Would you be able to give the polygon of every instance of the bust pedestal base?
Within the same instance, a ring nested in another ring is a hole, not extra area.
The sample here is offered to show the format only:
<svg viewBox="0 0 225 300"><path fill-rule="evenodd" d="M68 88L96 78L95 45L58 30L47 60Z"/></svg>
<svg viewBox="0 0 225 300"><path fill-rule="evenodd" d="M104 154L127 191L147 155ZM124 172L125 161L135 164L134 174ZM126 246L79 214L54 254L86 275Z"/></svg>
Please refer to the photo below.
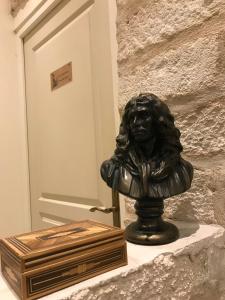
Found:
<svg viewBox="0 0 225 300"><path fill-rule="evenodd" d="M138 217L137 221L130 224L126 229L126 239L130 242L137 244L148 245L161 245L173 242L179 238L179 232L176 226L170 223L164 221L161 216L163 213L164 204L163 206L163 199L159 198L152 198L146 197L136 201L135 205L136 213Z"/></svg>

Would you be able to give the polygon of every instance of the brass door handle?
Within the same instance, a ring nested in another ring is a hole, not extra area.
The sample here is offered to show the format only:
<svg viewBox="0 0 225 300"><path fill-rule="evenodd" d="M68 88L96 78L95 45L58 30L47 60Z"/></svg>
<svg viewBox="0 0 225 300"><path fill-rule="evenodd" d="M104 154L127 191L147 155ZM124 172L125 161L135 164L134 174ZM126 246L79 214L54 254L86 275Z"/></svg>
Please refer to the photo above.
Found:
<svg viewBox="0 0 225 300"><path fill-rule="evenodd" d="M114 206L109 208L101 207L93 207L88 210L91 212L99 211L105 213L107 213L105 214L111 213L117 210L117 207Z"/></svg>

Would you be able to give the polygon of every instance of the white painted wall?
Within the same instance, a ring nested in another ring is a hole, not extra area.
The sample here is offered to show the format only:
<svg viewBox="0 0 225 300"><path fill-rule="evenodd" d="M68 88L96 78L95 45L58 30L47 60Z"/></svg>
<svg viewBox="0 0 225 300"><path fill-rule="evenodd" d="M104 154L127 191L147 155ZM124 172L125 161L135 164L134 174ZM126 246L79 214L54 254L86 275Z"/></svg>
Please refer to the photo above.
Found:
<svg viewBox="0 0 225 300"><path fill-rule="evenodd" d="M18 68L16 50L16 38L13 32L13 19L10 14L9 0L1 0L0 7L0 96L0 237L12 234L23 232L29 230L30 217L28 201L28 185L25 130L24 109L24 104L20 102L18 95Z"/></svg>

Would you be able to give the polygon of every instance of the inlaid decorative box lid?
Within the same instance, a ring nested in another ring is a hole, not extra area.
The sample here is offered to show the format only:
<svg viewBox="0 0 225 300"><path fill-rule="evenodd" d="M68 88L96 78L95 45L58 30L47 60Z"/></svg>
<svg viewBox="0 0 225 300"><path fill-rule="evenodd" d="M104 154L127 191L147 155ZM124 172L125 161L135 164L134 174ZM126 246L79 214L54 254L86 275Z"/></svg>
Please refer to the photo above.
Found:
<svg viewBox="0 0 225 300"><path fill-rule="evenodd" d="M63 256L71 255L82 250L86 250L109 242L124 239L124 231L119 228L114 227L90 220L84 220L86 221L77 222L66 225L51 228L6 238L1 240L0 245L1 252L9 254L10 251L11 258L21 266L22 270L57 259L62 259Z"/></svg>

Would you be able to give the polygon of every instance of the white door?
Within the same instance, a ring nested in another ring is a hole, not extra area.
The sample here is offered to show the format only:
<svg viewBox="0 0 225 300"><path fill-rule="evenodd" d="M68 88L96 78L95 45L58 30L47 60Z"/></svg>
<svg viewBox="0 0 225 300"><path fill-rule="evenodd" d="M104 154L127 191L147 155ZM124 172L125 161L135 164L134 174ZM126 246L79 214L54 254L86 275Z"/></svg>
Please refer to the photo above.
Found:
<svg viewBox="0 0 225 300"><path fill-rule="evenodd" d="M112 154L114 147L115 129L113 95L112 70L110 43L108 0L70 0L62 2L24 38L26 85L29 155L32 220L32 229L37 229L83 219L94 219L109 224L113 224L113 214L105 214L99 211L89 212L93 206L102 207L112 207L111 191L100 178L99 170L101 162Z"/></svg>

